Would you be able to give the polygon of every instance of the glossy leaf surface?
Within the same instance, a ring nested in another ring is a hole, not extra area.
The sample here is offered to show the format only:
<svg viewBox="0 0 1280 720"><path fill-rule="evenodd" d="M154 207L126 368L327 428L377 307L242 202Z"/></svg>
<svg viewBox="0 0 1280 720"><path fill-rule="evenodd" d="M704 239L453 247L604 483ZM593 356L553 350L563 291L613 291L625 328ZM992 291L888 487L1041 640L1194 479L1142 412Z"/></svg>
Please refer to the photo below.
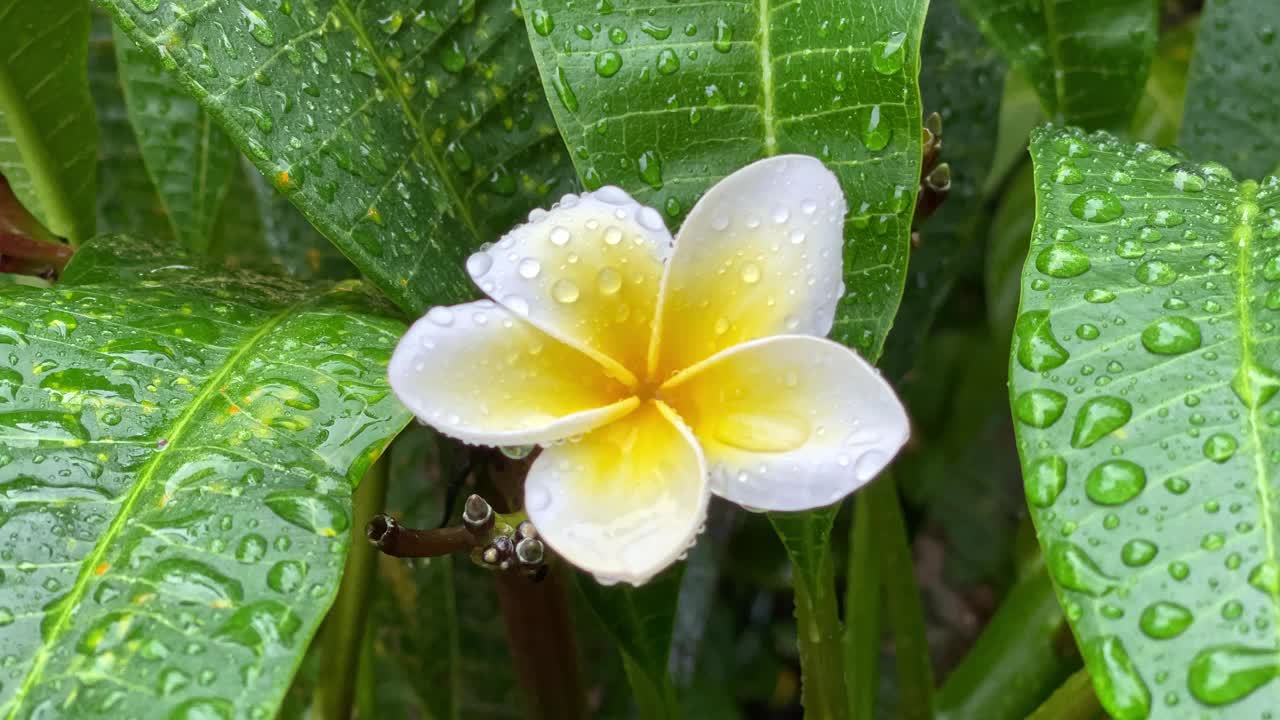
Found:
<svg viewBox="0 0 1280 720"><path fill-rule="evenodd" d="M121 236L106 236L83 247L64 273L64 282L48 290L11 286L0 289L0 520L6 535L6 568L0 588L0 643L10 660L0 692L0 716L12 719L72 713L118 717L190 717L271 716L337 588L351 526L351 487L408 419L385 385L385 363L404 326L363 286L351 282L317 292L291 281L246 274L236 277L202 271L180 255Z"/></svg>
<svg viewBox="0 0 1280 720"><path fill-rule="evenodd" d="M1275 171L1280 163L1280 100L1275 91L1280 74L1276 61L1275 39L1280 23L1280 4L1264 0L1209 0L1205 4L1188 79L1187 94L1193 100L1187 103L1180 144L1188 153L1216 159L1242 175L1256 177Z"/></svg>
<svg viewBox="0 0 1280 720"><path fill-rule="evenodd" d="M1157 37L1158 3L1150 0L960 0L968 13L975 19L986 36L1033 85L1047 114L1053 119L1098 128L1127 128L1143 89Z"/></svg>
<svg viewBox="0 0 1280 720"><path fill-rule="evenodd" d="M917 76L925 2L786 2L673 4L642 8L553 0L533 0L525 5L530 34L555 115L585 185L616 184L636 194L637 199L664 212L673 228L705 190L721 178L761 157L792 152L819 157L840 179L849 203L844 263L847 292L839 306L832 336L871 357L877 357L901 297L920 164L921 118Z"/></svg>
<svg viewBox="0 0 1280 720"><path fill-rule="evenodd" d="M0 174L6 178L25 207L50 231L77 244L94 233L96 172L98 136L87 76L87 52L90 22L90 6L80 0L55 0L46 4L20 0L4 0L0 2L0 36L5 40L0 52Z"/></svg>
<svg viewBox="0 0 1280 720"><path fill-rule="evenodd" d="M1032 154L1036 172L1037 218L1023 283L1011 364L1011 390L1027 493L1046 561L1103 705L1114 718L1260 716L1279 701L1276 618L1280 603L1280 519L1276 505L1280 415L1280 347L1275 326L1280 314L1280 186L1276 180L1236 182L1221 164L1198 165L1149 146L1124 145L1108 136L1048 128L1033 133Z"/></svg>
<svg viewBox="0 0 1280 720"><path fill-rule="evenodd" d="M213 0L194 8L147 0L100 0L139 47L161 60L263 173L390 298L406 311L419 312L431 303L460 301L475 295L463 269L463 258L480 243L494 241L532 207L547 205L577 184L545 102L521 21L510 3L495 0L414 8L392 0L288 2L251 7L235 0Z"/></svg>
<svg viewBox="0 0 1280 720"><path fill-rule="evenodd" d="M117 69L128 114L142 159L170 224L172 234L195 253L204 253L209 247L218 213L230 187L239 153L226 135L158 62L134 46L131 40L117 29L114 34Z"/></svg>

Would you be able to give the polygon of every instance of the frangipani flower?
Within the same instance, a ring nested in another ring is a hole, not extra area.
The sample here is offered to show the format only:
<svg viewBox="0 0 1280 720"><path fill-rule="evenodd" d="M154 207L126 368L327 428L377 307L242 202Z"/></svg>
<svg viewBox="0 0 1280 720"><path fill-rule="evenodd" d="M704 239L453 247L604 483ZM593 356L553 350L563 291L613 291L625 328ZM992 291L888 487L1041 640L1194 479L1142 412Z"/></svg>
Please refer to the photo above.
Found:
<svg viewBox="0 0 1280 720"><path fill-rule="evenodd" d="M467 270L490 300L432 309L409 329L390 360L390 382L398 397L423 421L464 442L494 446L543 445L525 480L525 507L544 541L567 560L604 580L642 583L683 555L701 529L711 493L755 509L796 511L833 503L872 479L900 449L910 432L904 408L878 372L851 350L828 339L842 287L844 197L836 179L816 158L783 155L754 163L714 185L692 209L674 242L660 215L615 186L564 198L549 211L533 210L528 222L467 259Z"/></svg>

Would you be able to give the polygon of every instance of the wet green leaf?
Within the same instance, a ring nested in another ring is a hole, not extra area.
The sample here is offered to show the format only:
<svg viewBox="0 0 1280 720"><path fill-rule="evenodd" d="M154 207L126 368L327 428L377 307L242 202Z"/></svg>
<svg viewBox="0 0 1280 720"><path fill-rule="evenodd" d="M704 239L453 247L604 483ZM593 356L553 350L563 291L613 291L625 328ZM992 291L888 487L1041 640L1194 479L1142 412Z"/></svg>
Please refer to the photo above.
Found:
<svg viewBox="0 0 1280 720"><path fill-rule="evenodd" d="M1032 134L1038 208L1015 329L1010 388L1027 493L1049 569L1103 704L1113 718L1259 716L1278 704L1276 615L1280 605L1279 517L1274 506L1280 420L1280 347L1275 344L1280 295L1280 181L1236 181L1222 165L1192 163L1162 150L1120 143L1109 136L1049 128Z"/></svg>
<svg viewBox="0 0 1280 720"><path fill-rule="evenodd" d="M50 3L35 3L24 0L0 0L0 32L6 46L0 56L0 171L25 207L48 229L74 243L82 242L95 231L95 168L97 161L98 135L87 76L87 52L91 12L84 0L55 0Z"/></svg>
<svg viewBox="0 0 1280 720"><path fill-rule="evenodd" d="M1157 37L1158 5L1155 0L1127 0L1119 3L1108 0L960 0L963 7L975 19L986 36L1033 85L1047 114L1055 120L1102 128L1127 128L1144 86Z"/></svg>
<svg viewBox="0 0 1280 720"><path fill-rule="evenodd" d="M724 176L761 157L792 152L817 156L838 176L849 201L844 264L847 293L840 303L832 336L871 357L878 355L901 298L920 166L921 114L917 80L924 1L887 3L861 0L831 6L781 2L668 4L639 11L604 3L577 3L566 0L532 0L525 5L529 31L556 118L584 184L592 188L608 183L621 186L677 223L706 189Z"/></svg>
<svg viewBox="0 0 1280 720"><path fill-rule="evenodd" d="M587 575L575 574L576 585L593 611L619 647L641 717L649 719L666 718L678 716L675 693L667 670L675 621L675 602L681 583L684 565L677 565L638 588L600 585Z"/></svg>
<svg viewBox="0 0 1280 720"><path fill-rule="evenodd" d="M1276 64L1276 35L1280 25L1280 5L1268 0L1209 0L1205 4L1190 70L1187 91L1190 98L1179 140L1182 147L1194 155L1214 158L1240 174L1255 177L1274 171L1280 158L1280 102L1275 91L1280 74Z"/></svg>
<svg viewBox="0 0 1280 720"><path fill-rule="evenodd" d="M402 308L415 313L433 303L461 301L474 295L462 261L480 243L494 241L532 207L546 205L576 185L568 157L547 108L521 21L510 3L497 0L425 6L418 10L392 0L285 2L252 8L236 0L211 0L197 8L145 0L100 0L139 47L166 63L167 68L255 164L377 286Z"/></svg>
<svg viewBox="0 0 1280 720"><path fill-rule="evenodd" d="M349 535L352 486L409 418L385 385L385 363L404 326L359 282L315 289L284 279L206 271L172 250L118 236L105 236L84 246L67 267L61 284L46 290L15 286L0 287L0 524L8 537L0 598L0 644L12 660L0 694L0 715L16 719L73 703L79 711L120 716L271 716L337 588Z"/></svg>
<svg viewBox="0 0 1280 720"><path fill-rule="evenodd" d="M126 109L141 157L171 227L171 233L196 254L204 254L209 247L218 213L230 187L239 154L230 139L183 89L176 79L162 68L159 62L135 47L126 35L116 28L114 39L118 76L122 85Z"/></svg>

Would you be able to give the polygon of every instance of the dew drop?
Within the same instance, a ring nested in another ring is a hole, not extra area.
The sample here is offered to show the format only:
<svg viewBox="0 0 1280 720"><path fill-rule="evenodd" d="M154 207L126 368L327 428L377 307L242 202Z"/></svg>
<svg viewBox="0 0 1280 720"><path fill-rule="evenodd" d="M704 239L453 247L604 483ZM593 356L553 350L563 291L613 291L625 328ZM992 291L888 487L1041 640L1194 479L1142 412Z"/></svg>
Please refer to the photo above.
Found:
<svg viewBox="0 0 1280 720"><path fill-rule="evenodd" d="M1161 640L1174 638L1183 633L1190 625L1194 618L1190 610L1180 604L1164 601L1158 601L1146 607L1139 620L1139 626L1143 633L1152 638Z"/></svg>
<svg viewBox="0 0 1280 720"><path fill-rule="evenodd" d="M1131 461L1117 459L1106 461L1096 466L1086 478L1086 495L1094 502L1101 505L1119 505L1134 499L1144 488L1147 481L1146 474L1142 467Z"/></svg>
<svg viewBox="0 0 1280 720"><path fill-rule="evenodd" d="M604 295L612 295L617 293L621 289L623 281L621 273L616 269L612 267L604 267L597 273L597 289Z"/></svg>
<svg viewBox="0 0 1280 720"><path fill-rule="evenodd" d="M1024 481L1024 485L1028 501L1037 507L1046 508L1052 506L1066 485L1067 464L1061 456L1049 456L1034 460L1029 464Z"/></svg>
<svg viewBox="0 0 1280 720"><path fill-rule="evenodd" d="M1046 275L1057 278L1069 278L1078 276L1088 271L1091 267L1091 263L1087 255L1078 247L1070 243L1054 243L1044 248L1037 256L1035 265L1038 271Z"/></svg>
<svg viewBox="0 0 1280 720"><path fill-rule="evenodd" d="M1019 317L1015 325L1015 333L1018 339L1018 345L1016 353L1019 363L1028 370L1035 372L1041 372L1059 367L1065 363L1069 357L1069 353L1054 337L1050 323L1048 311L1041 310L1027 312Z"/></svg>
<svg viewBox="0 0 1280 720"><path fill-rule="evenodd" d="M1187 683L1188 689L1195 698L1210 706L1228 705L1239 701L1280 675L1280 659L1275 648L1253 648L1241 645L1218 645L1201 650L1193 659L1188 670Z"/></svg>
<svg viewBox="0 0 1280 720"><path fill-rule="evenodd" d="M1016 417L1022 422L1036 428L1047 428L1057 421L1063 413L1067 404L1067 397L1063 394L1051 389L1033 389L1023 393L1015 399L1014 406Z"/></svg>
<svg viewBox="0 0 1280 720"><path fill-rule="evenodd" d="M580 291L578 287L572 280L566 279L561 279L552 284L552 296L558 302L564 304L571 304L577 301L580 295Z"/></svg>
<svg viewBox="0 0 1280 720"><path fill-rule="evenodd" d="M877 72L884 75L891 75L903 67L905 55L904 44L907 36L905 32L895 31L889 33L885 39L874 42L871 49L872 65Z"/></svg>
<svg viewBox="0 0 1280 720"><path fill-rule="evenodd" d="M1142 345L1150 352L1163 355L1178 355L1198 349L1202 343L1200 327L1192 320L1183 316L1169 316L1155 321L1146 327L1141 334Z"/></svg>
<svg viewBox="0 0 1280 720"><path fill-rule="evenodd" d="M1117 197L1106 191L1096 190L1084 192L1080 195L1070 204L1071 213L1078 218L1089 222L1100 223L1110 222L1122 216L1124 212L1123 206Z"/></svg>
<svg viewBox="0 0 1280 720"><path fill-rule="evenodd" d="M1085 448L1089 447L1105 436L1119 429L1129 422L1132 416L1132 406L1127 400L1111 396L1102 396L1087 401L1081 408L1076 416L1071 442L1072 446L1078 448Z"/></svg>

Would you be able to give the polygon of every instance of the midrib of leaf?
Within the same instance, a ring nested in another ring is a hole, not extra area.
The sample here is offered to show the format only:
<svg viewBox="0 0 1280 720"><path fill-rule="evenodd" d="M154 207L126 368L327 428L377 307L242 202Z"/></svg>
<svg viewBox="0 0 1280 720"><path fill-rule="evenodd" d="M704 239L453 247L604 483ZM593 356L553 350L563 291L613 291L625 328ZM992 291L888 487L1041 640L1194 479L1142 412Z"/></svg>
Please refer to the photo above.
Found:
<svg viewBox="0 0 1280 720"><path fill-rule="evenodd" d="M1252 245L1254 233L1251 223L1257 212L1256 198L1258 187L1256 182L1250 180L1243 183L1240 189L1241 198L1234 209L1240 219L1229 237L1238 238L1239 247L1236 271L1236 298L1239 315L1241 355L1242 366L1239 376L1249 395L1255 394L1250 373L1244 370L1257 365L1254 358L1252 312L1250 305L1251 273L1253 258ZM1280 558L1277 548L1268 472L1263 454L1263 443L1260 431L1264 421L1259 415L1262 403L1249 403L1248 426L1253 451L1254 476L1266 546L1267 561L1274 565ZM1267 592L1271 596L1275 627L1280 628L1280 588L1272 588ZM1253 213L1246 210L1249 205L1253 205ZM1280 646L1276 652L1280 656Z"/></svg>
<svg viewBox="0 0 1280 720"><path fill-rule="evenodd" d="M348 5L346 0L339 0L333 8L340 11L352 28L361 45L374 61L380 75L397 101L407 121L413 129L418 139L418 144L428 161L439 176L452 204L458 211L460 217L477 244L487 241L476 226L469 207L459 194L447 169L433 148L430 140L395 78L388 69L384 59L370 39L366 29ZM472 4L475 0L470 0L460 8L459 17L468 4ZM447 35L442 32L435 42L440 42ZM392 181L398 173L391 176Z"/></svg>
<svg viewBox="0 0 1280 720"><path fill-rule="evenodd" d="M78 241L89 234L90 229L77 227L73 204L64 187L58 182L52 171L55 162L48 147L41 141L41 134L35 131L33 119L27 109L28 101L15 87L6 61L0 63L0 112L0 121L7 125L17 141L27 152L22 153L28 159L24 166L32 181L41 191L41 198L49 206L43 209L58 221L73 229ZM46 32L52 32L71 19L71 14L64 14ZM13 2L0 16L0 27L4 26L7 16L19 3ZM57 71L54 67L46 77L46 82ZM29 38L28 46L40 38Z"/></svg>
<svg viewBox="0 0 1280 720"><path fill-rule="evenodd" d="M85 558L75 584L61 601L58 617L45 635L40 649L24 681L12 699L13 706L6 720L15 720L28 693L40 678L48 658L48 652L62 636L71 617L83 598L95 569L127 523L138 500L149 487L156 470L164 456L162 452L154 455L140 472L111 523L99 538L90 554ZM250 352L257 343L310 300L304 300L287 307L271 317L230 354L216 373L208 378L205 386L174 424L165 450L174 449L183 440L187 428L192 420L209 400L217 395L225 381L232 373L241 359Z"/></svg>
<svg viewBox="0 0 1280 720"><path fill-rule="evenodd" d="M761 31L758 45L761 64L763 97L762 122L764 129L764 153L771 157L777 153L777 146L773 102L774 91L772 73L772 57L770 47L770 35L771 15L770 0L759 0L759 8Z"/></svg>

